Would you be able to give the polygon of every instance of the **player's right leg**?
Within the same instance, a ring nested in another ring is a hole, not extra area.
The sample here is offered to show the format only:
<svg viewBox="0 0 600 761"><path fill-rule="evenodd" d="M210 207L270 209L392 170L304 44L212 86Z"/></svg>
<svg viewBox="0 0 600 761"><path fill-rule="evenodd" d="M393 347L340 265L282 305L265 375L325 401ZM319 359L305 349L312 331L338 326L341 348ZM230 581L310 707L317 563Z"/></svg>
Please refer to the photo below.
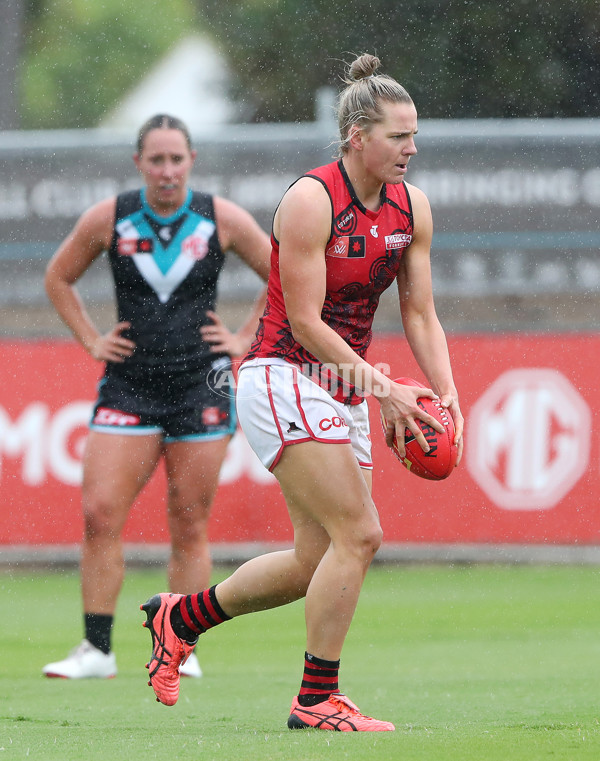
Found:
<svg viewBox="0 0 600 761"><path fill-rule="evenodd" d="M84 525L81 566L83 607L86 612L113 614L124 576L124 569L121 534L132 505L154 471L161 455L162 442L160 434L144 435L124 435L91 431L88 437L86 448L82 494Z"/></svg>
<svg viewBox="0 0 600 761"><path fill-rule="evenodd" d="M82 678L106 678L115 676L117 672L115 656L111 649L111 632L114 613L124 574L121 533L132 504L154 470L161 453L161 440L159 435L132 436L91 431L86 444L82 493L84 520L84 535L81 552L81 585L84 616L85 638L64 660L47 664L43 669L45 676L75 679Z"/></svg>

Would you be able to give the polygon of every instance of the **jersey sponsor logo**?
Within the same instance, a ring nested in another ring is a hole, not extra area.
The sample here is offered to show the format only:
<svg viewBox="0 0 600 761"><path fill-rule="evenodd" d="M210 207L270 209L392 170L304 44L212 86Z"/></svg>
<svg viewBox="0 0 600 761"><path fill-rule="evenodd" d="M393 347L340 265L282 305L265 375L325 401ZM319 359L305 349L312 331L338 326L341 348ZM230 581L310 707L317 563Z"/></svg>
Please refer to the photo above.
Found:
<svg viewBox="0 0 600 761"><path fill-rule="evenodd" d="M375 238L378 238L378 225L373 225L370 230L371 235Z"/></svg>
<svg viewBox="0 0 600 761"><path fill-rule="evenodd" d="M346 236L335 239L327 250L325 255L337 258L366 258L366 252L365 236L361 235L355 236Z"/></svg>
<svg viewBox="0 0 600 761"><path fill-rule="evenodd" d="M119 238L117 245L117 251L119 255L130 256L139 253L153 253L154 248L152 239L148 238Z"/></svg>
<svg viewBox="0 0 600 761"><path fill-rule="evenodd" d="M201 260L205 258L208 252L209 248L208 240L198 235L190 235L183 241L181 249L184 256L197 260Z"/></svg>
<svg viewBox="0 0 600 761"><path fill-rule="evenodd" d="M319 428L323 431L327 431L333 428L337 428L348 427L348 426L344 419L338 416L333 416L335 417L322 419L319 423Z"/></svg>
<svg viewBox="0 0 600 761"><path fill-rule="evenodd" d="M407 247L411 243L412 239L412 235L406 234L395 233L395 234L385 236L385 244L386 250L390 250L402 248Z"/></svg>
<svg viewBox="0 0 600 761"><path fill-rule="evenodd" d="M115 426L121 427L138 425L140 422L140 417L136 415L125 413L121 411L108 408L100 407L96 412L92 422L96 425Z"/></svg>

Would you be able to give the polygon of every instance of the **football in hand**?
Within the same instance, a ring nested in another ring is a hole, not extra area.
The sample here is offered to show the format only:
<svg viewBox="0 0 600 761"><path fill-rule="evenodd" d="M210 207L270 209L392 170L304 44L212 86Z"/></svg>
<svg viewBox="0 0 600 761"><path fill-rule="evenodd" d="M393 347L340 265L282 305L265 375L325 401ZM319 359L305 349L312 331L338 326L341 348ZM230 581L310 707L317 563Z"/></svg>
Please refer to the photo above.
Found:
<svg viewBox="0 0 600 761"><path fill-rule="evenodd" d="M397 439L395 435L393 441L393 451L402 464L412 473L426 479L433 480L442 480L448 477L455 467L458 451L457 447L454 443L455 431L453 418L446 408L442 407L439 399L431 399L427 397L421 397L416 401L422 409L441 423L444 427L444 434L440 433L423 421L416 419L417 423L420 427L430 448L430 452L424 452L412 432L406 427L405 432L405 456L401 457L399 453ZM394 378L394 382L408 386L425 387L422 383L410 378ZM387 423L382 413L382 423L385 434L387 428Z"/></svg>

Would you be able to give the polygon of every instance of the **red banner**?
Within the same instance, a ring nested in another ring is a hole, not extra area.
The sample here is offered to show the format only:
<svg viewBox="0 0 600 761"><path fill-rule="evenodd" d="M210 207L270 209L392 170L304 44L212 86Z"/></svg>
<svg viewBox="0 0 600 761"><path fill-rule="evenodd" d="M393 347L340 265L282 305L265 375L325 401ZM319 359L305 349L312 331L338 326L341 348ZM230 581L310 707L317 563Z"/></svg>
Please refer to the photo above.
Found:
<svg viewBox="0 0 600 761"><path fill-rule="evenodd" d="M386 542L599 544L600 536L600 508L596 493L600 471L600 442L596 400L600 339L598 335L452 336L448 339L467 427L464 463L444 482L427 482L406 471L385 446L375 402L371 404L374 457L374 496L380 512ZM0 545L74 544L81 540L80 496L81 458L89 416L102 366L89 359L77 345L69 342L0 342L0 484L2 499L0 518ZM256 459L240 432L231 443L221 474L221 483L211 518L212 543L286 541L292 539L286 510L277 484ZM164 502L165 478L160 468L134 507L125 530L125 540L134 543L168 542ZM404 375L424 381L402 336L378 336L370 349L369 360L387 369L392 377Z"/></svg>

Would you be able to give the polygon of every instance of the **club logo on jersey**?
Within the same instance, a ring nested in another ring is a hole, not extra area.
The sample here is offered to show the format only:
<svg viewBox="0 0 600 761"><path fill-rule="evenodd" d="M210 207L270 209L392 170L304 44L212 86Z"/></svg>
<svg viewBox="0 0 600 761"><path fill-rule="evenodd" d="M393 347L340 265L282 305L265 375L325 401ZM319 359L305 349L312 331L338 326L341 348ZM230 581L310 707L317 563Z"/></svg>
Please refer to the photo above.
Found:
<svg viewBox="0 0 600 761"><path fill-rule="evenodd" d="M357 225L357 220L355 212L351 204L338 214L334 221L334 230L337 235L349 235L353 233Z"/></svg>
<svg viewBox="0 0 600 761"><path fill-rule="evenodd" d="M119 255L129 256L140 253L153 253L154 248L152 239L148 238L119 238L117 245L117 251Z"/></svg>
<svg viewBox="0 0 600 761"><path fill-rule="evenodd" d="M365 258L366 252L365 236L361 235L355 236L346 236L335 239L326 251L326 255L337 258Z"/></svg>
<svg viewBox="0 0 600 761"><path fill-rule="evenodd" d="M205 238L198 235L190 235L183 241L181 249L184 256L197 260L201 260L205 258L208 252L209 247L208 242Z"/></svg>
<svg viewBox="0 0 600 761"><path fill-rule="evenodd" d="M141 417L109 408L99 407L92 421L94 425L114 426L118 427L139 425Z"/></svg>
<svg viewBox="0 0 600 761"><path fill-rule="evenodd" d="M403 248L407 247L411 243L412 239L412 235L408 234L400 233L393 233L395 234L385 236L385 244L386 250L391 250Z"/></svg>

